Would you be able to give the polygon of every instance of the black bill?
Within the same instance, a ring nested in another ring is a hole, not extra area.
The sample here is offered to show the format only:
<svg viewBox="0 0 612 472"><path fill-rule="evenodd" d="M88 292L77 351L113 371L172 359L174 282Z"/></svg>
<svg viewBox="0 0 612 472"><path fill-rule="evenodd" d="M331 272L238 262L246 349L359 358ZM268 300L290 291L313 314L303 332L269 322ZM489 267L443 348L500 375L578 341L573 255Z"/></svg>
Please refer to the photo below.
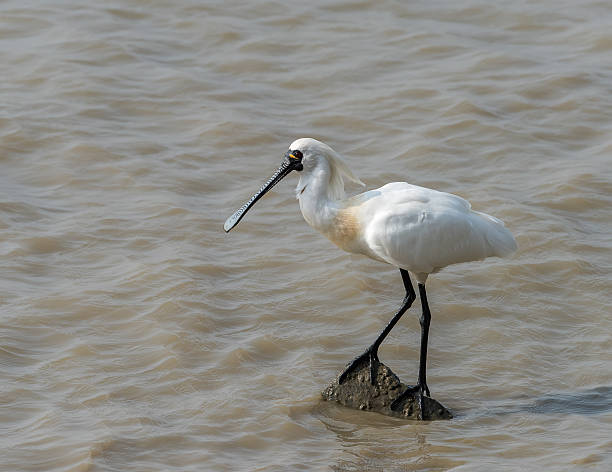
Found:
<svg viewBox="0 0 612 472"><path fill-rule="evenodd" d="M288 174L294 169L301 170L301 164L299 161L285 157L281 165L265 184L241 207L226 220L224 226L225 232L229 232L233 227L237 225L250 208L266 193Z"/></svg>

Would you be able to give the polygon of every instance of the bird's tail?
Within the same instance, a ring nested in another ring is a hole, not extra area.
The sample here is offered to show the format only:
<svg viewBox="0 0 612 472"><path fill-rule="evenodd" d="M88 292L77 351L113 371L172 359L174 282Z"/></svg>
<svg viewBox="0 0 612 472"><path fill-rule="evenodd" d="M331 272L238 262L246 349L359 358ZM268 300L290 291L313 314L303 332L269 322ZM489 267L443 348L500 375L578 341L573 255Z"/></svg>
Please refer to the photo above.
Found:
<svg viewBox="0 0 612 472"><path fill-rule="evenodd" d="M487 227L485 233L487 242L490 249L490 256L505 257L510 255L516 251L518 247L515 239L511 232L505 227L503 221L490 215L479 212L473 212L477 213Z"/></svg>

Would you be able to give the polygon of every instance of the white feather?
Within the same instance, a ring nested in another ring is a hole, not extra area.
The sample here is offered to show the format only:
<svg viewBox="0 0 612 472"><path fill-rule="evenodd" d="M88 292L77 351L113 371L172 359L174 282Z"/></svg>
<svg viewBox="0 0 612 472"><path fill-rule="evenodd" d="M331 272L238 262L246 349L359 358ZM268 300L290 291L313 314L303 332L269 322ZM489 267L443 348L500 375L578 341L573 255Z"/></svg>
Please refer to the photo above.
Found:
<svg viewBox="0 0 612 472"><path fill-rule="evenodd" d="M304 154L303 164L307 172L301 175L300 180L296 189L296 195L299 197L313 174L320 172L325 173L320 177L327 180L325 192L328 198L332 200L339 200L345 198L344 182L344 178L365 187L364 183L354 175L348 166L342 159L339 154L326 144L311 138L299 138L291 144L290 149L295 150L299 150Z"/></svg>
<svg viewBox="0 0 612 472"><path fill-rule="evenodd" d="M344 178L363 185L337 153L325 144L310 138L301 138L292 143L291 149L302 151L304 167L296 190L303 216L307 222L345 250L366 255L412 272L420 283L424 283L428 275L452 264L483 259L492 256L504 257L515 251L517 246L513 236L500 220L489 215L471 210L469 202L455 195L400 182L390 183L378 189L366 192L345 200Z"/></svg>

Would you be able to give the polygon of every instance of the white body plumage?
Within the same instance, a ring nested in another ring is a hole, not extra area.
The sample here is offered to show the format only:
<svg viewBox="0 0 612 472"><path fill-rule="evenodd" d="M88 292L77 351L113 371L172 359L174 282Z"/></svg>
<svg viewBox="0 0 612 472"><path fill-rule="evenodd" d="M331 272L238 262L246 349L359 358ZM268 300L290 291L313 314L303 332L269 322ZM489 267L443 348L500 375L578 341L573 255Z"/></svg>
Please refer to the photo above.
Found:
<svg viewBox="0 0 612 472"><path fill-rule="evenodd" d="M412 272L419 283L425 283L428 275L452 264L479 260L492 256L504 257L515 251L517 246L514 238L502 221L489 215L471 210L469 202L455 195L400 182L390 183L379 188L345 199L343 177L361 184L333 149L323 143L310 138L301 138L291 144L290 149L302 151L303 157L303 169L296 191L302 213L308 223L345 251L364 255Z"/></svg>

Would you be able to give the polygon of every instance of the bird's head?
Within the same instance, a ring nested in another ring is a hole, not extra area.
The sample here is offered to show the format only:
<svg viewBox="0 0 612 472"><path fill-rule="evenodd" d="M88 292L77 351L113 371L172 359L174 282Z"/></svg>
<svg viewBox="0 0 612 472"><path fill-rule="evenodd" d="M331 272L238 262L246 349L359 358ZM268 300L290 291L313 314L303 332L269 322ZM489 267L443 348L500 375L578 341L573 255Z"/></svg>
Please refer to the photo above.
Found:
<svg viewBox="0 0 612 472"><path fill-rule="evenodd" d="M365 184L354 175L348 166L336 151L326 144L312 138L301 138L294 141L289 148L291 152L300 152L303 157L302 159L303 171L300 175L300 180L296 189L296 194L298 199L308 185L314 184L324 189L327 198L331 200L339 200L345 198L344 185L345 179L365 187Z"/></svg>
<svg viewBox="0 0 612 472"><path fill-rule="evenodd" d="M344 194L343 176L362 185L365 185L354 176L348 167L334 150L326 144L311 138L300 138L293 142L284 156L280 166L270 178L248 201L226 220L224 228L228 233L243 217L258 200L288 174L295 170L303 174L298 185L298 192L304 189L315 169L327 166L328 194L330 198L341 198Z"/></svg>

